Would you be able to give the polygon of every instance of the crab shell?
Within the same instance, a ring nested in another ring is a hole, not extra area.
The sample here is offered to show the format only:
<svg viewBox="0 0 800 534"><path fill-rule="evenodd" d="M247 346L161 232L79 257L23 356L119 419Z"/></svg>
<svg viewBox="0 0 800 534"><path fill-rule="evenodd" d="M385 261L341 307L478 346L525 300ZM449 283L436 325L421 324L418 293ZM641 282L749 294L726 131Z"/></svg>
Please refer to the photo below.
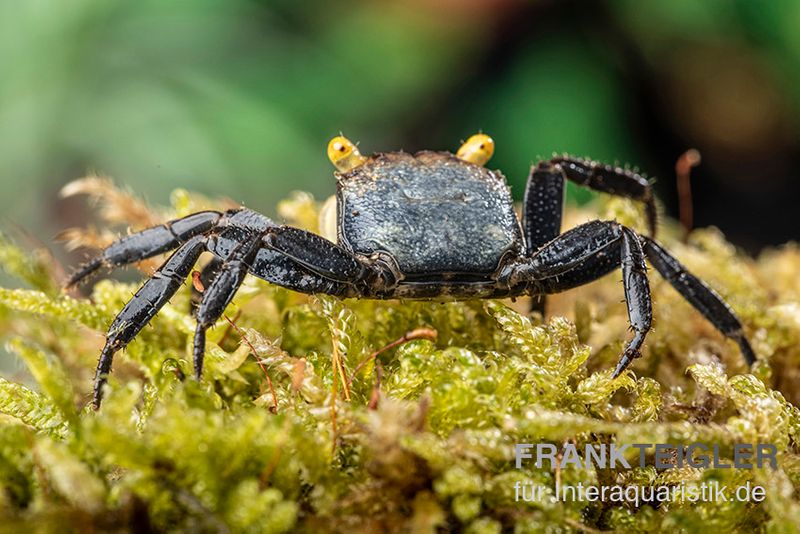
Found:
<svg viewBox="0 0 800 534"><path fill-rule="evenodd" d="M380 153L369 158L365 163L346 173L337 173L337 240L340 245L363 257L379 257L392 262L409 279L437 274L484 277L498 268L505 253L522 253L524 245L520 223L515 214L510 190L502 174L462 160L447 152L422 151L412 155L404 152Z"/></svg>

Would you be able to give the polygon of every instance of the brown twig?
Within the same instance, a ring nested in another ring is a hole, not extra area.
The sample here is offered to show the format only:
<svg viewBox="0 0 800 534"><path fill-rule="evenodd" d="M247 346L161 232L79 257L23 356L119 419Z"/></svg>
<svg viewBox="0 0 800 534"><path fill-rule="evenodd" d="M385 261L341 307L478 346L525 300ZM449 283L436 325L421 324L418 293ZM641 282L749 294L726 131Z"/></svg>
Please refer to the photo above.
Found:
<svg viewBox="0 0 800 534"><path fill-rule="evenodd" d="M695 149L689 149L680 156L676 162L675 167L677 182L677 186L679 201L679 216L683 232L683 240L686 241L693 226L693 208L691 186L691 169L700 164L701 160L701 154Z"/></svg>
<svg viewBox="0 0 800 534"><path fill-rule="evenodd" d="M332 365L334 369L334 386L337 386L337 378L340 380L343 386L343 393L346 401L350 401L351 397L350 392L350 387L351 379L347 377L347 372L345 368L343 359L339 350L338 338L335 330L332 330Z"/></svg>
<svg viewBox="0 0 800 534"><path fill-rule="evenodd" d="M338 375L334 369L332 380L331 390L330 413L331 420L332 442L331 457L335 457L338 435L336 403L338 396ZM335 345L335 339L334 341L334 347Z"/></svg>
<svg viewBox="0 0 800 534"><path fill-rule="evenodd" d="M400 338L377 350L372 353L358 364L352 374L348 382L349 386L355 376L366 364L375 359L384 352L407 342L418 339L427 339L433 341L437 340L438 334L436 330L429 328L420 328L406 333Z"/></svg>
<svg viewBox="0 0 800 534"><path fill-rule="evenodd" d="M376 410L378 406L380 393L380 389L383 372L383 369L380 360L376 360L376 366L375 371L376 377L376 381L374 385L368 405L368 409L372 410Z"/></svg>
<svg viewBox="0 0 800 534"><path fill-rule="evenodd" d="M234 316L232 320L229 320L232 324L227 327L218 343L220 346L227 338L230 335L231 329L236 327L235 323L237 322L242 312L240 308ZM241 330L236 330L241 333Z"/></svg>
<svg viewBox="0 0 800 534"><path fill-rule="evenodd" d="M249 341L244 333L227 315L222 315L234 330L235 329L245 343L251 350L256 361L264 373L267 379L268 385L273 401L273 412L277 412L278 408L278 402L277 395L267 369L261 360L256 349L250 341Z"/></svg>
<svg viewBox="0 0 800 534"><path fill-rule="evenodd" d="M305 378L305 371L307 362L305 358L299 358L294 364L292 371L292 375L291 388L294 393L298 393L302 386L303 382Z"/></svg>

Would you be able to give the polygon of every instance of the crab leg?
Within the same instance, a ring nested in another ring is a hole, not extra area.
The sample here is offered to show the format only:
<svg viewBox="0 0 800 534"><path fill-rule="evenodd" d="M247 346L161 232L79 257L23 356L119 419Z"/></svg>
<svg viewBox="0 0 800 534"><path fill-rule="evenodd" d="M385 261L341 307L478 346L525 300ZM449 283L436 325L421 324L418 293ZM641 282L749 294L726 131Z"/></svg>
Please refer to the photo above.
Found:
<svg viewBox="0 0 800 534"><path fill-rule="evenodd" d="M241 285L260 246L260 240L257 235L250 235L240 243L224 261L221 267L211 283L204 291L196 313L197 324L194 337L193 357L195 376L199 381L202 375L203 364L206 340L206 330L210 327L219 319Z"/></svg>
<svg viewBox="0 0 800 534"><path fill-rule="evenodd" d="M561 233L562 217L564 197L564 175L560 170L552 166L545 166L540 163L532 168L528 179L523 201L523 230L528 254L533 254L548 242L555 238Z"/></svg>
<svg viewBox="0 0 800 534"><path fill-rule="evenodd" d="M545 293L559 292L601 277L614 268L621 266L623 274L623 285L626 299L629 322L634 333L632 340L626 346L614 372L614 376L621 374L640 353L641 347L652 323L652 311L650 291L646 271L645 256L638 238L633 231L614 222L593 221L566 232L549 243L532 257L530 274Z"/></svg>
<svg viewBox="0 0 800 534"><path fill-rule="evenodd" d="M282 253L307 269L319 275L332 280L353 283L363 278L367 267L351 253L339 246L315 234L287 226L281 226L268 229L264 239L265 246Z"/></svg>
<svg viewBox="0 0 800 534"><path fill-rule="evenodd" d="M533 167L527 183L523 205L526 243L531 254L559 234L561 225L564 184L565 179L597 191L641 201L645 203L649 231L652 237L656 234L657 215L654 197L650 183L639 174L626 169L601 164L597 162L564 156L557 156L548 161L539 163Z"/></svg>
<svg viewBox="0 0 800 534"><path fill-rule="evenodd" d="M650 298L642 252L662 276L696 309L724 335L737 343L746 362L750 365L757 359L744 334L740 321L717 293L693 275L660 245L650 238L638 236L631 230L613 222L593 221L566 232L544 247L531 258L530 271L523 276L533 279L534 288L544 293L554 293L580 286L602 277L621 265L629 316L635 337L626 348L613 376L618 376L636 356L651 322Z"/></svg>
<svg viewBox="0 0 800 534"><path fill-rule="evenodd" d="M523 228L528 254L532 255L544 245L559 236L561 229L565 179L597 191L625 197L644 202L650 234L656 235L657 215L654 197L650 183L642 176L629 170L602 164L597 162L564 156L559 156L533 166L527 182L523 203ZM532 305L533 310L544 314L546 297L541 295Z"/></svg>
<svg viewBox="0 0 800 534"><path fill-rule="evenodd" d="M257 254L250 272L254 276L291 290L307 294L326 294L339 297L356 297L361 295L355 285L358 281L345 281L333 280L310 270L284 254L265 245Z"/></svg>
<svg viewBox="0 0 800 534"><path fill-rule="evenodd" d="M95 409L99 408L103 393L102 389L107 380L115 353L126 346L170 299L185 280L200 255L206 249L206 236L194 236L177 250L170 257L136 293L127 303L114 320L108 330L107 339L97 366L94 385L93 402Z"/></svg>
<svg viewBox="0 0 800 534"><path fill-rule="evenodd" d="M204 291L196 314L197 324L194 341L194 357L195 375L199 379L202 374L207 329L219 319L248 273L285 287L306 293L322 293L341 296L360 296L356 285L367 280L367 274L375 272L346 250L327 240L309 232L286 226L267 227L262 234L239 236L238 243L229 255L223 259L212 281Z"/></svg>
<svg viewBox="0 0 800 534"><path fill-rule="evenodd" d="M752 365L756 360L754 352L744 334L742 326L739 320L730 308L715 291L689 272L681 263L656 242L648 238L643 238L645 254L655 268L682 296L723 334L737 343L748 365Z"/></svg>
<svg viewBox="0 0 800 534"><path fill-rule="evenodd" d="M640 350L645 338L651 327L652 319L652 309L651 298L644 253L636 234L630 229L622 227L623 236L620 259L622 266L623 282L629 319L634 333L634 337L625 349L621 358L613 374L614 377L618 376L629 366L633 359L641 356Z"/></svg>
<svg viewBox="0 0 800 534"><path fill-rule="evenodd" d="M219 222L224 214L214 211L200 212L131 234L116 241L103 250L101 254L82 266L74 273L70 277L66 285L70 287L78 283L97 270L102 267L116 267L143 260L175 248L192 237L208 231Z"/></svg>
<svg viewBox="0 0 800 534"><path fill-rule="evenodd" d="M657 211L654 196L651 185L648 180L639 174L628 169L602 164L594 161L565 156L551 158L550 163L560 168L566 179L596 191L624 197L644 203L650 237L654 237L657 229Z"/></svg>

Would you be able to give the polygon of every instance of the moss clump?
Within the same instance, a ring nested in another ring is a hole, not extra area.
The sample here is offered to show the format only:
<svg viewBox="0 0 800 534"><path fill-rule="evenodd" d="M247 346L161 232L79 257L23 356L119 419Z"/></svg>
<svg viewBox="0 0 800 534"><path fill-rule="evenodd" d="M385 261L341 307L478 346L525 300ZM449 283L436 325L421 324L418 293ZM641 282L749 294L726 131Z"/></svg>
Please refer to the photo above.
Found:
<svg viewBox="0 0 800 534"><path fill-rule="evenodd" d="M190 373L191 322L188 287L181 290L115 363L103 409L96 413L86 408L93 369L106 326L136 286L104 279L94 286L90 301L59 294L50 264L4 240L0 244L2 267L28 288L0 290L0 333L28 370L14 379L0 379L0 522L14 529L119 528L253 532L396 529L536 532L550 528L653 531L657 529L792 530L799 524L800 426L798 375L800 367L800 252L794 245L767 252L757 262L741 256L715 230L700 230L687 245L664 239L677 256L722 294L742 318L760 359L750 375L735 346L721 337L664 282L652 276L656 322L642 359L616 381L609 377L625 336L626 321L617 274L552 300L553 317L544 323L494 301L449 303L349 301L304 296L249 278L227 311L227 318L210 331L203 383L180 379ZM514 468L514 443L717 443L728 457L735 442L773 443L779 448L778 469L584 469ZM696 485L712 479L729 485L760 484L767 489L763 503L715 502L627 505L596 502L515 502L514 483L532 481L552 491L557 480L562 484ZM77 188L105 202L105 216L138 227L154 218L178 216L215 203L182 191L174 193L172 208L156 213L126 202L127 194L96 180ZM280 205L280 214L291 223L316 231L317 203L300 194ZM576 217L614 217L636 225L639 215L628 203L612 200ZM371 353L422 326L438 334L410 341L380 355L380 374L372 362L359 366ZM72 240L101 241L107 237L71 232Z"/></svg>

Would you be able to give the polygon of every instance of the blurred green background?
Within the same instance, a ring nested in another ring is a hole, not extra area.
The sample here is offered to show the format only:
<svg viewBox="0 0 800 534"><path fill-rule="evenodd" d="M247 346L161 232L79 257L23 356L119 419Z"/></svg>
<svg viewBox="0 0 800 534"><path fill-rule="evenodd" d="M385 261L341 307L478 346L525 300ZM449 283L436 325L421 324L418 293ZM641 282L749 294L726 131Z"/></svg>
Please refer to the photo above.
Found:
<svg viewBox="0 0 800 534"><path fill-rule="evenodd" d="M0 6L0 206L5 221L31 230L47 244L60 229L87 223L83 199L58 199L60 186L91 171L109 175L156 203L166 203L168 192L177 186L231 198L269 214L290 190L305 188L321 199L335 191L332 169L325 156L326 141L340 131L360 142L363 152L400 149L456 149L460 141L479 129L492 134L498 146L490 166L504 170L519 199L530 163L557 150L634 165L658 179L657 189L669 212L677 212L673 163L689 146L701 150L704 164L694 173L696 224L720 226L735 243L751 251L800 236L800 180L800 1L705 0L556 2L507 0L307 1L215 1L1 0Z"/></svg>

